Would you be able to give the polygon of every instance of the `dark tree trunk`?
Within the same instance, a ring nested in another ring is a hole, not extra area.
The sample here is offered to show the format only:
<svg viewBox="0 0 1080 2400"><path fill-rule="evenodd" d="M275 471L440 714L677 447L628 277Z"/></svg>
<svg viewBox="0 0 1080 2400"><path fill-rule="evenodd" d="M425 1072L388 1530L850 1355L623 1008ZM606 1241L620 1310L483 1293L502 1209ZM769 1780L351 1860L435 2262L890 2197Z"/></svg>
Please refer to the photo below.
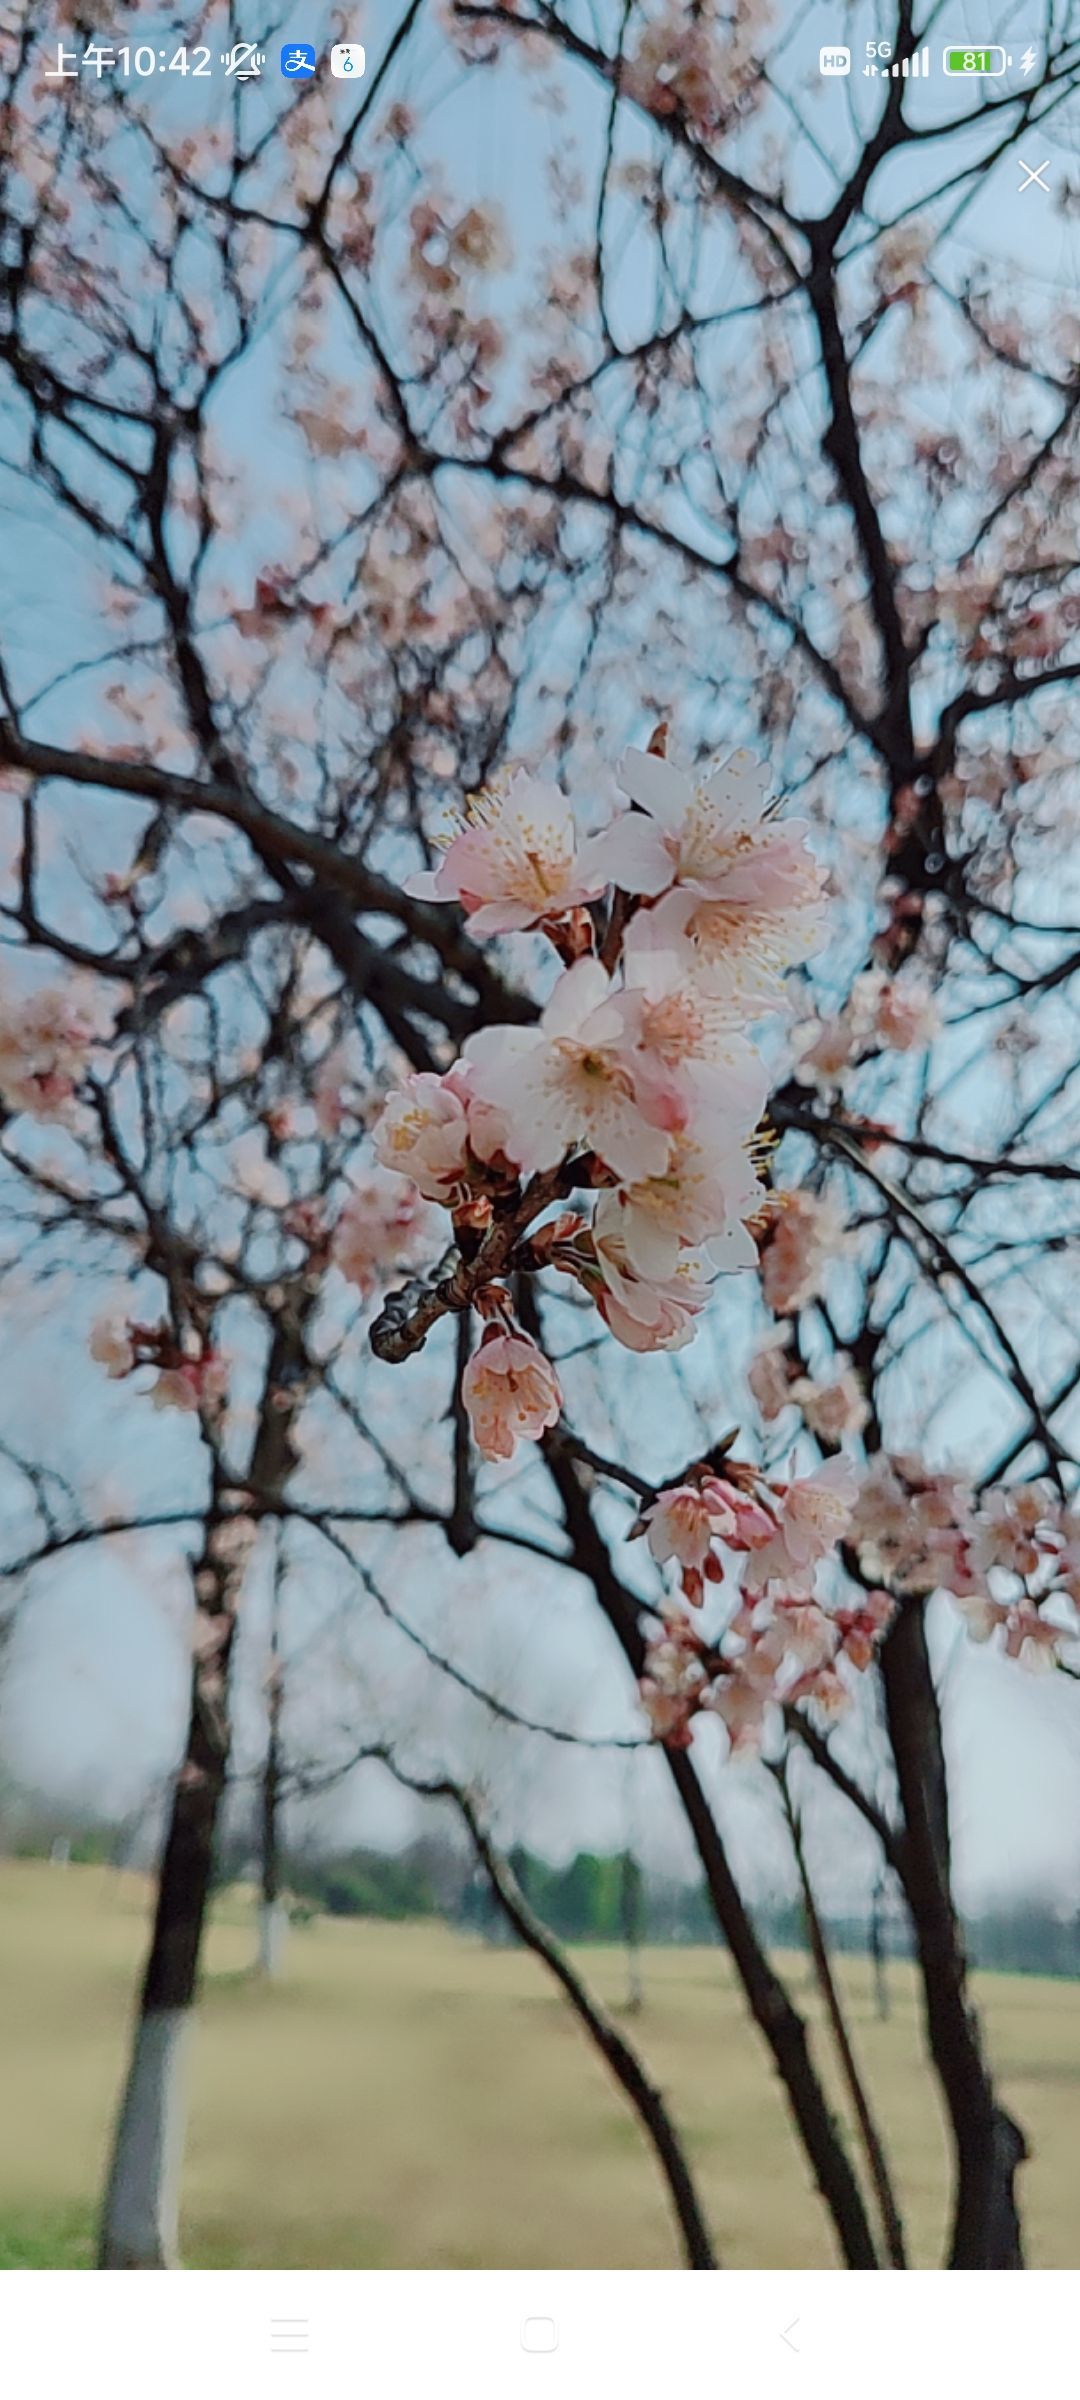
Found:
<svg viewBox="0 0 1080 2400"><path fill-rule="evenodd" d="M184 1762L176 1782L159 1877L155 1915L128 2075L118 2118L100 2233L99 2266L110 2268L166 2268L177 2264L179 2183L186 2118L186 2085L191 2013L214 1860L215 1832L226 1779L230 1736L227 1697L229 1661L235 1625L233 1574L214 1558L225 1520L212 1508L195 1577L199 1611L212 1640L197 1648Z"/></svg>
<svg viewBox="0 0 1080 2400"><path fill-rule="evenodd" d="M620 1911L627 1966L627 2012L634 2015L640 2012L644 1999L641 1966L644 1906L644 1878L638 1860L628 1848L622 1855L620 1885Z"/></svg>
<svg viewBox="0 0 1080 2400"><path fill-rule="evenodd" d="M792 1795L785 1763L776 1771L799 1878L805 1926L813 1966L854 2113L878 2206L887 2256L893 2269L906 2269L907 2263L902 2221L884 2145L868 2097L848 2027L811 1878L799 1814Z"/></svg>
<svg viewBox="0 0 1080 2400"><path fill-rule="evenodd" d="M784 2087L799 2138L834 2227L845 2265L856 2268L877 2268L878 2259L861 2191L812 2059L805 2026L761 1946L737 1886L715 1819L688 1753L667 1748L664 1755L695 1842L717 1924L731 1952L754 2019L767 2044ZM559 1495L576 1566L590 1581L636 1679L644 1669L644 1643L638 1621L638 1604L617 1578L575 1464L550 1437L544 1451ZM527 1321L535 1306L528 1291L521 1298L522 1320Z"/></svg>
<svg viewBox="0 0 1080 2400"><path fill-rule="evenodd" d="M872 1897L869 1933L869 1949L873 1970L876 2011L879 2021L888 2022L890 2013L890 2006L887 1973L887 1953L884 1934L884 1909L887 1886L885 1876L881 1875L876 1881Z"/></svg>
<svg viewBox="0 0 1080 2400"><path fill-rule="evenodd" d="M194 1573L197 1619L190 1715L183 1763L177 1777L159 1876L154 1923L127 2077L118 2115L99 2238L98 2264L108 2268L168 2268L178 2264L179 2186L186 2126L186 2064L214 1861L215 1839L228 1771L230 1739L228 1684L242 1566L236 1561L234 1512L226 1504L228 1488L215 1448L203 1548ZM284 1301L272 1335L249 1480L255 1506L280 1498L296 1460L292 1433L304 1386L304 1330L314 1297L299 1285L292 1304Z"/></svg>
<svg viewBox="0 0 1080 2400"><path fill-rule="evenodd" d="M281 1565L280 1550L272 1600L269 1673L267 1680L267 1745L260 1790L260 1879L258 1965L261 1974L272 1980L279 1972L285 1935L285 1920L281 1898L280 1853L282 1762L282 1725L284 1690L281 1657Z"/></svg>
<svg viewBox="0 0 1080 2400"><path fill-rule="evenodd" d="M558 1981L575 2012L629 2100L654 2151L672 2203L689 2269L716 2270L718 2262L686 2156L664 2101L635 2050L627 2042L531 1906L508 1865L497 1856L466 1795L445 1786L461 1810L490 1881L492 1892L517 1936L541 1958Z"/></svg>
<svg viewBox="0 0 1080 2400"><path fill-rule="evenodd" d="M949 2113L955 2160L955 2195L949 2266L958 2269L1016 2269L1024 2266L1020 2222L1014 2189L1016 2172L1028 2153L1023 2132L997 2101L983 2053L978 2021L967 1993L967 1965L962 1934L951 1894L948 1792L940 1716L927 1647L923 1601L904 1602L883 1647L882 1662L887 1718L905 1822L903 1880L920 1962L927 2039Z"/></svg>

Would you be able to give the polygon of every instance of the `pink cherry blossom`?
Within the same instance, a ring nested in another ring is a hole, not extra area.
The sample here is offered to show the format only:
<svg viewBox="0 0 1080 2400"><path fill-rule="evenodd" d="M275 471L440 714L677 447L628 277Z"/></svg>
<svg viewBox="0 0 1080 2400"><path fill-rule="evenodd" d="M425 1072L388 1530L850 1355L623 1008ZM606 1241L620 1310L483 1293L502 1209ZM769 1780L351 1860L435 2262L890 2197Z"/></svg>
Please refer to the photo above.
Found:
<svg viewBox="0 0 1080 2400"><path fill-rule="evenodd" d="M136 1354L128 1324L122 1318L105 1316L95 1322L89 1337L89 1355L98 1363L104 1366L110 1379L121 1379L131 1372L136 1362Z"/></svg>
<svg viewBox="0 0 1080 2400"><path fill-rule="evenodd" d="M573 1149L591 1149L618 1178L633 1181L664 1172L669 1152L669 1137L658 1125L647 1123L638 1103L623 1022L611 1002L611 981L597 960L585 957L562 975L537 1027L496 1026L469 1037L464 1052L471 1085L479 1101L499 1111L505 1123L505 1148L509 1157L526 1172L551 1170Z"/></svg>
<svg viewBox="0 0 1080 2400"><path fill-rule="evenodd" d="M785 1698L789 1704L796 1705L802 1702L812 1702L831 1721L835 1721L847 1712L851 1705L852 1695L834 1665L826 1664L808 1670L789 1686Z"/></svg>
<svg viewBox="0 0 1080 2400"><path fill-rule="evenodd" d="M450 842L436 871L414 874L405 883L408 893L428 900L458 900L467 911L469 931L477 936L500 934L531 927L546 917L561 915L602 892L606 878L602 872L589 872L578 855L576 831L569 800L557 786L518 771L505 782L469 799L466 823Z"/></svg>
<svg viewBox="0 0 1080 2400"><path fill-rule="evenodd" d="M95 1037L94 1026L63 989L52 987L21 998L0 994L0 1097L13 1112L27 1114L43 1122L66 1121Z"/></svg>
<svg viewBox="0 0 1080 2400"><path fill-rule="evenodd" d="M558 1419L563 1400L555 1371L538 1346L523 1333L488 1330L470 1359L462 1379L462 1394L476 1446L485 1459L510 1459L518 1440L535 1440Z"/></svg>
<svg viewBox="0 0 1080 2400"><path fill-rule="evenodd" d="M691 1720L707 1689L706 1673L702 1658L702 1645L690 1622L678 1611L664 1609L662 1633L646 1644L645 1673L638 1689L654 1736L671 1747L686 1748L691 1740Z"/></svg>
<svg viewBox="0 0 1080 2400"><path fill-rule="evenodd" d="M859 1038L849 1012L845 1010L828 1018L811 1018L794 1029L791 1036L791 1050L798 1063L799 1080L817 1085L820 1090L831 1091L839 1084L858 1056Z"/></svg>
<svg viewBox="0 0 1080 2400"><path fill-rule="evenodd" d="M747 1382L763 1418L768 1422L774 1421L791 1401L792 1372L785 1348L787 1336L784 1328L777 1328L756 1353L747 1370Z"/></svg>
<svg viewBox="0 0 1080 2400"><path fill-rule="evenodd" d="M792 1045L802 1079L814 1081L823 1090L834 1089L865 1054L881 1048L908 1051L926 1046L935 1036L940 1024L936 1001L927 981L911 968L891 977L880 969L872 969L856 977L844 1009L826 1020L812 1020L794 1031Z"/></svg>
<svg viewBox="0 0 1080 2400"><path fill-rule="evenodd" d="M757 1251L744 1223L761 1203L762 1190L750 1160L738 1146L725 1151L690 1131L672 1136L668 1163L661 1174L632 1182L600 1197L594 1222L598 1244L619 1241L635 1274L662 1281L676 1273L681 1250L708 1241L715 1265L730 1270L754 1265Z"/></svg>
<svg viewBox="0 0 1080 2400"><path fill-rule="evenodd" d="M663 925L661 910L642 910L630 923L623 949L625 988L616 1002L633 1052L639 1092L654 1084L667 1100L669 1094L682 1095L684 1115L705 1110L752 1129L763 1113L769 1082L762 1058L735 1020L732 996L719 996L704 978L694 974L694 955L676 924Z"/></svg>
<svg viewBox="0 0 1080 2400"><path fill-rule="evenodd" d="M656 941L685 943L690 975L720 1004L737 1010L745 1022L790 1008L790 998L783 983L788 968L812 955L822 942L824 928L823 875L806 853L806 894L801 902L769 908L726 899L708 900L678 888L660 899L650 914L656 920Z"/></svg>
<svg viewBox="0 0 1080 2400"><path fill-rule="evenodd" d="M727 1731L732 1755L756 1754L761 1750L767 1725L768 1689L737 1669L719 1678L700 1704L720 1717Z"/></svg>
<svg viewBox="0 0 1080 2400"><path fill-rule="evenodd" d="M663 1490L643 1512L641 1521L646 1529L648 1547L653 1557L661 1564L675 1557L681 1565L700 1569L710 1553L714 1536L729 1520L728 1511L717 1511L701 1486L683 1485Z"/></svg>
<svg viewBox="0 0 1080 2400"><path fill-rule="evenodd" d="M691 1721L693 1702L688 1694L681 1692L668 1692L651 1676L644 1676L639 1683L639 1694L654 1738L670 1748L686 1749L692 1740Z"/></svg>
<svg viewBox="0 0 1080 2400"><path fill-rule="evenodd" d="M876 1649L896 1614L896 1604L889 1593L879 1590L867 1593L858 1607L835 1609L833 1619L840 1635L843 1654L858 1671L864 1671L869 1665Z"/></svg>
<svg viewBox="0 0 1080 2400"><path fill-rule="evenodd" d="M797 1404L809 1429L825 1441L839 1441L845 1434L859 1434L869 1420L870 1409L858 1377L849 1363L844 1363L838 1376L828 1383L820 1383L805 1377L797 1378L791 1386L790 1396Z"/></svg>
<svg viewBox="0 0 1080 2400"><path fill-rule="evenodd" d="M739 1553L760 1549L772 1539L776 1530L776 1518L755 1496L722 1478L710 1477L703 1486L716 1513L724 1512L725 1521L722 1538L729 1547Z"/></svg>
<svg viewBox="0 0 1080 2400"><path fill-rule="evenodd" d="M785 1656L798 1664L801 1671L815 1673L834 1658L838 1643L838 1633L833 1621L813 1599L795 1596L779 1598L776 1604L776 1628Z"/></svg>
<svg viewBox="0 0 1080 2400"><path fill-rule="evenodd" d="M1059 1510L1055 1530L1055 1570L1061 1588L1074 1603L1080 1604L1080 1516L1073 1507Z"/></svg>
<svg viewBox="0 0 1080 2400"><path fill-rule="evenodd" d="M157 1409L174 1408L187 1413L203 1410L214 1411L223 1404L228 1392L228 1365L222 1355L211 1348L204 1348L198 1355L182 1359L175 1364L162 1367L151 1392L152 1405Z"/></svg>
<svg viewBox="0 0 1080 2400"><path fill-rule="evenodd" d="M377 1171L367 1176L349 1192L341 1208L331 1241L330 1256L340 1272L368 1298L387 1274L421 1257L432 1239L430 1214L416 1190L402 1181Z"/></svg>
<svg viewBox="0 0 1080 2400"><path fill-rule="evenodd" d="M282 1215L282 1229L291 1237L299 1241L312 1252L320 1252L326 1237L326 1220L321 1200L311 1196L292 1202Z"/></svg>
<svg viewBox="0 0 1080 2400"><path fill-rule="evenodd" d="M984 1572L995 1566L1015 1575L1030 1576L1037 1571L1046 1544L1039 1539L1040 1531L1049 1531L1055 1503L1052 1488L1043 1482L988 1491L983 1497L971 1538L971 1556L976 1569Z"/></svg>
<svg viewBox="0 0 1080 2400"><path fill-rule="evenodd" d="M844 1238L843 1219L835 1202L799 1188L782 1194L761 1259L762 1290L767 1304L778 1316L803 1308L820 1293L829 1262L840 1252Z"/></svg>
<svg viewBox="0 0 1080 2400"><path fill-rule="evenodd" d="M1031 1601L1025 1598L1016 1603L1008 1612L1005 1630L1005 1649L1007 1657L1017 1660L1029 1673L1046 1673L1055 1667L1060 1646L1064 1637L1061 1629L1041 1614Z"/></svg>
<svg viewBox="0 0 1080 2400"><path fill-rule="evenodd" d="M459 1070L443 1076L425 1072L412 1075L387 1099L374 1129L374 1152L384 1167L410 1179L427 1199L453 1207L463 1203L469 1193L469 1121L466 1103L468 1083Z"/></svg>
<svg viewBox="0 0 1080 2400"><path fill-rule="evenodd" d="M349 1113L345 1094L351 1079L342 1049L335 1048L321 1061L312 1085L312 1098L317 1128L326 1137L331 1137L340 1131Z"/></svg>
<svg viewBox="0 0 1080 2400"><path fill-rule="evenodd" d="M623 1346L639 1352L681 1348L693 1338L694 1321L706 1304L711 1286L699 1254L684 1250L672 1275L663 1279L644 1278L636 1272L628 1255L618 1214L609 1212L603 1200L594 1219L593 1237L599 1274L588 1287L605 1322Z"/></svg>
<svg viewBox="0 0 1080 2400"><path fill-rule="evenodd" d="M980 1645L989 1642L1000 1627L1007 1623L1010 1613L1008 1607L985 1592L974 1592L954 1597L954 1603L964 1621L970 1639Z"/></svg>
<svg viewBox="0 0 1080 2400"><path fill-rule="evenodd" d="M903 1457L892 1459L881 1453L864 1469L850 1530L866 1571L904 1592L921 1595L947 1588L955 1597L983 1595L985 1585L973 1554L974 1521L970 1492L953 1477L929 1472L917 1460Z"/></svg>
<svg viewBox="0 0 1080 2400"><path fill-rule="evenodd" d="M855 1479L847 1461L838 1471L804 1479L782 1492L780 1519L743 1483L712 1475L659 1492L633 1530L647 1533L654 1556L680 1560L684 1597L695 1607L703 1600L705 1580L723 1580L715 1545L750 1554L737 1609L716 1643L703 1642L684 1618L664 1609L664 1633L647 1644L642 1697L656 1738L685 1747L698 1711L716 1713L727 1727L733 1751L754 1750L782 1731L782 1708L807 1702L833 1719L851 1704L850 1677L868 1668L896 1610L891 1594L878 1590L861 1595L853 1607L828 1607L812 1588L817 1567L832 1546ZM782 1580L771 1573L782 1540L787 1572Z"/></svg>
<svg viewBox="0 0 1080 2400"><path fill-rule="evenodd" d="M725 54L722 64L714 31L708 20L691 16L674 0L669 0L656 16L643 26L634 49L622 68L622 88L644 109L661 118L682 110L695 132L712 133L735 97Z"/></svg>
<svg viewBox="0 0 1080 2400"><path fill-rule="evenodd" d="M630 749L624 753L618 771L619 784L636 808L616 818L602 837L609 881L625 891L656 896L678 883L707 897L769 902L779 887L768 860L769 836L762 841L760 859L755 852L755 830L759 828L769 784L768 771L746 751L739 751L699 782L656 753Z"/></svg>
<svg viewBox="0 0 1080 2400"><path fill-rule="evenodd" d="M634 750L624 753L618 780L641 813L618 816L597 840L591 855L610 882L631 893L655 897L679 885L682 908L667 908L661 935L686 935L697 945L702 964L719 971L712 983L713 992L738 993L741 977L727 972L734 951L745 949L746 982L751 990L765 971L762 991L771 1005L771 989L784 965L810 954L824 933L824 875L807 846L805 823L765 815L768 772L743 750L696 783L664 758ZM707 905L699 918L694 899ZM722 915L709 916L708 906L718 907Z"/></svg>
<svg viewBox="0 0 1080 2400"><path fill-rule="evenodd" d="M728 1630L729 1638L739 1643L741 1648L734 1662L740 1676L769 1692L775 1685L783 1667L785 1654L783 1631L771 1610L755 1604L754 1599L745 1597Z"/></svg>
<svg viewBox="0 0 1080 2400"><path fill-rule="evenodd" d="M940 1019L936 1001L928 983L921 976L901 976L885 982L877 1007L876 1028L881 1043L886 1047L903 1052L926 1047L933 1039L939 1029Z"/></svg>
<svg viewBox="0 0 1080 2400"><path fill-rule="evenodd" d="M850 1460L837 1458L826 1461L809 1476L790 1483L782 1495L777 1526L770 1542L750 1554L745 1580L749 1589L762 1590L772 1582L782 1583L790 1593L804 1594L810 1591L817 1562L828 1555L848 1530L858 1495L858 1480Z"/></svg>
<svg viewBox="0 0 1080 2400"><path fill-rule="evenodd" d="M700 1485L684 1485L663 1490L643 1513L636 1530L645 1532L651 1554L661 1565L674 1557L680 1563L683 1594L695 1607L702 1602L705 1579L721 1581L723 1569L713 1550L713 1542L735 1528L735 1517L725 1498L724 1487L714 1480Z"/></svg>

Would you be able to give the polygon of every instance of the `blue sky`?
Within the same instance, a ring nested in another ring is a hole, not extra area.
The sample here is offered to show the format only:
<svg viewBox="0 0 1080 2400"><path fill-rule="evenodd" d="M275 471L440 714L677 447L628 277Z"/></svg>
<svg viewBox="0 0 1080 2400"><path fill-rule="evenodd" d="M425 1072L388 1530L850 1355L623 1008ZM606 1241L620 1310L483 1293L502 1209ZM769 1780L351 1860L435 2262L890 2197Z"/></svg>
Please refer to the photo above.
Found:
<svg viewBox="0 0 1080 2400"><path fill-rule="evenodd" d="M184 1709L183 1577L175 1548L162 1539L146 1562L126 1555L92 1563L81 1554L37 1578L0 1694L0 1758L12 1773L84 1799L92 1794L127 1806L167 1765ZM944 1610L938 1628L950 1705L961 1871L969 1895L1046 1877L1072 1896L1080 1890L1080 1777L1072 1689L1034 1684L963 1644ZM591 1729L622 1730L633 1722L625 1692L606 1671L609 1651L584 1596L563 1589L555 1600L539 1570L521 1569L512 1589L501 1570L456 1565L418 1539L407 1582L413 1615L478 1675L496 1675L537 1713L561 1719L588 1693ZM149 1508L194 1491L197 1465L187 1429L150 1421L145 1405L70 1366L101 1296L53 1285L7 1302L9 1343L25 1347L30 1371L5 1403L21 1439L42 1439L100 1495L119 1462ZM643 1837L668 1864L684 1856L656 1763L574 1757L484 1733L505 1826L555 1849L622 1841L632 1784ZM498 196L516 236L536 244L545 212L543 117L512 70L488 79L449 60L435 28L425 38L422 89L435 110L440 146L465 198ZM1010 278L1047 298L1077 289L1077 219L1060 208L1063 182L1075 173L1074 126L1064 114L1024 157L1051 156L1051 196L1018 193L1018 162L1010 152L981 187L957 185L947 257L959 276L980 259L1008 292ZM38 689L62 667L98 655L91 556L24 482L4 472L17 572L0 607L6 651L25 692ZM834 171L842 173L878 103L874 78L822 82L815 69L819 43L845 37L857 56L884 28L883 10L781 10L773 72L806 126L776 102L792 194L811 209ZM273 546L276 514L301 470L299 448L275 416L276 347L288 337L291 281L285 266L265 338L253 360L226 383L219 412L222 441L241 450L247 506L238 557L253 572ZM945 39L1039 38L1038 10L980 10L963 5L935 10L927 31L937 68ZM209 80L146 79L145 107L162 109L160 124L232 107L235 96L216 66ZM415 1725L425 1693L408 1648L388 1635L376 1650L375 1699L391 1702L403 1726ZM335 1621L340 1606L325 1565L318 1608L299 1602L293 1640L314 1649L320 1708L329 1702L343 1658L315 1620ZM399 1833L410 1814L371 1777L334 1804L341 1834ZM915 146L878 179L873 202L886 221L918 207L929 165L940 180L940 156ZM722 1809L747 1867L761 1854L762 1797L738 1770L721 1778ZM241 1756L256 1756L265 1600L256 1587L244 1637L250 1653L241 1695ZM93 835L85 835L74 804L67 832L74 852L111 836L124 851L136 813L120 803L96 804ZM48 704L51 737L73 738L95 698L93 673ZM912 121L947 122L962 108L957 85L936 74L911 97ZM631 335L637 302L635 244L617 220L614 241L626 240L612 302ZM436 1738L474 1750L480 1735L476 1710L441 1698ZM384 5L355 13L372 69L399 11ZM597 101L584 82L574 86L565 139L588 141ZM695 1400L711 1401L715 1362L703 1354L677 1407L692 1426ZM252 112L278 106L277 26L267 33L266 90L243 95ZM966 1438L986 1407L961 1388L952 1404L952 1431ZM285 33L323 41L330 32L328 11L312 8ZM751 170L764 132L757 123L725 154ZM126 21L131 40L156 37L161 12L137 10ZM213 856L198 867L208 910L218 893ZM931 393L926 405L947 415L963 395ZM888 530L903 529L908 500L896 492ZM512 271L500 296L509 315L520 297ZM345 85L331 102L344 120L354 101ZM969 152L961 131L953 137L958 178ZM240 8L238 25L253 35L264 21ZM719 253L702 272L732 273Z"/></svg>

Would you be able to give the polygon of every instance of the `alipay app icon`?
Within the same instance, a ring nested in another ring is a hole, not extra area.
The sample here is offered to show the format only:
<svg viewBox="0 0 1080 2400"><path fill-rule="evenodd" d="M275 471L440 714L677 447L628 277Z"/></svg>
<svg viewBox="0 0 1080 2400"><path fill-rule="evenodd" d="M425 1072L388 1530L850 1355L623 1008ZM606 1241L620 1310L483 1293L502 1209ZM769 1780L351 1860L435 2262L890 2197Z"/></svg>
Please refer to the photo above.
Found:
<svg viewBox="0 0 1080 2400"><path fill-rule="evenodd" d="M314 45L292 42L281 47L280 64L282 74L291 79L300 79L313 76L316 68L316 51Z"/></svg>

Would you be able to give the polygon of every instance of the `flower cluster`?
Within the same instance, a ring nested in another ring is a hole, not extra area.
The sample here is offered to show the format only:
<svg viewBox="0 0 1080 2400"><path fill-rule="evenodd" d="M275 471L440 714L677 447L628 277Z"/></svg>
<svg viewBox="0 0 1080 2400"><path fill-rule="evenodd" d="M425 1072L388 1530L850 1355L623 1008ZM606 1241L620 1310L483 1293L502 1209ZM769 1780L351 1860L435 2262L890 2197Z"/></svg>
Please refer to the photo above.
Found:
<svg viewBox="0 0 1080 2400"><path fill-rule="evenodd" d="M823 875L808 846L805 825L775 817L761 767L742 751L698 781L679 771L656 748L626 753L618 773L628 805L600 833L581 834L570 800L558 787L518 771L470 803L436 870L412 877L408 889L419 900L459 902L473 937L534 930L546 934L564 963L537 1024L496 1024L471 1036L450 1072L414 1074L389 1098L375 1131L376 1156L428 1199L447 1207L470 1254L512 1220L518 1249L497 1264L551 1264L580 1283L619 1340L638 1352L679 1347L690 1339L715 1273L756 1263L752 1226L764 1202L753 1150L767 1092L766 1071L747 1029L784 1005L783 974L817 945L823 930ZM552 1222L550 1211L574 1192L591 1197L587 1205ZM481 1299L485 1277L478 1271L470 1297Z"/></svg>
<svg viewBox="0 0 1080 2400"><path fill-rule="evenodd" d="M681 116L694 135L712 137L732 119L743 117L756 105L761 83L760 62L765 13L756 3L729 10L710 0L690 11L675 0L664 0L657 14L641 29L635 49L620 67L621 88L641 107L657 117Z"/></svg>
<svg viewBox="0 0 1080 2400"><path fill-rule="evenodd" d="M828 1019L812 1019L796 1029L791 1040L800 1080L813 1083L826 1094L842 1084L848 1073L871 1053L884 1049L903 1053L927 1047L940 1028L937 1004L928 982L911 967L893 978L875 967L856 977L844 1008Z"/></svg>
<svg viewBox="0 0 1080 2400"><path fill-rule="evenodd" d="M834 1718L852 1699L852 1674L866 1670L898 1604L941 1591L951 1595L973 1640L995 1644L1031 1671L1051 1670L1080 1632L1080 1513L1043 1481L993 1489L980 1496L952 1475L930 1471L915 1457L878 1455L860 1470L839 1457L787 1484L765 1483L751 1467L728 1461L722 1474L695 1468L681 1485L660 1491L634 1526L659 1563L678 1561L683 1597L698 1609L708 1584L725 1586L737 1565L737 1598L721 1635L712 1644L674 1602L663 1608L661 1633L648 1643L641 1694L655 1736L674 1747L688 1746L694 1716L705 1710L722 1718L734 1750L758 1749L768 1733L770 1711L807 1700ZM819 1574L841 1544L854 1555L863 1586L856 1606L835 1605L816 1588Z"/></svg>
<svg viewBox="0 0 1080 2400"><path fill-rule="evenodd" d="M0 1099L15 1113L25 1113L43 1122L66 1122L96 1033L89 1019L62 988L49 988L18 1000L5 998L0 1008Z"/></svg>
<svg viewBox="0 0 1080 2400"><path fill-rule="evenodd" d="M119 1315L100 1318L91 1330L89 1349L91 1357L104 1367L111 1380L124 1379L140 1367L150 1365L157 1371L150 1393L156 1408L173 1407L185 1412L218 1412L227 1397L228 1372L226 1359L210 1345L194 1336L189 1348L178 1342L167 1322L152 1326L128 1321Z"/></svg>
<svg viewBox="0 0 1080 2400"><path fill-rule="evenodd" d="M807 1306L821 1292L828 1263L843 1250L845 1235L843 1220L836 1202L829 1196L819 1197L805 1188L785 1192L771 1216L761 1256L762 1291L767 1305L776 1315L788 1315Z"/></svg>
<svg viewBox="0 0 1080 2400"><path fill-rule="evenodd" d="M1050 1485L1043 1481L991 1489L979 1496L953 1475L931 1472L915 1457L880 1455L866 1469L849 1532L865 1572L888 1582L895 1593L925 1596L941 1590L951 1595L975 1641L995 1641L1031 1671L1054 1667L1064 1647L1077 1638L1080 1603L1080 1511L1061 1500Z"/></svg>
<svg viewBox="0 0 1080 2400"><path fill-rule="evenodd" d="M790 1326L774 1327L752 1359L747 1374L747 1382L765 1422L774 1421L789 1404L797 1406L808 1429L824 1442L839 1442L844 1436L861 1433L869 1419L870 1409L861 1381L845 1352L837 1354L833 1373L819 1380L800 1371L790 1354Z"/></svg>
<svg viewBox="0 0 1080 2400"><path fill-rule="evenodd" d="M388 1274L418 1260L430 1238L430 1213L417 1189L402 1184L399 1178L377 1173L366 1176L350 1190L339 1212L330 1244L330 1257L347 1281L355 1285L365 1299L370 1298ZM303 1232L294 1211L289 1230Z"/></svg>
<svg viewBox="0 0 1080 2400"><path fill-rule="evenodd" d="M684 1597L700 1607L706 1581L722 1586L739 1560L736 1603L722 1634L711 1644L673 1604L663 1611L663 1632L648 1644L640 1692L653 1732L671 1747L687 1747L694 1717L703 1710L721 1717L734 1751L758 1749L768 1732L770 1712L808 1700L833 1718L851 1699L850 1673L865 1671L893 1612L890 1595L873 1589L853 1609L830 1605L819 1589L819 1572L850 1528L858 1497L858 1481L850 1461L834 1459L807 1476L779 1484L766 1483L746 1466L730 1463L722 1476L698 1469L682 1485L659 1492L636 1525L657 1561L678 1560Z"/></svg>

